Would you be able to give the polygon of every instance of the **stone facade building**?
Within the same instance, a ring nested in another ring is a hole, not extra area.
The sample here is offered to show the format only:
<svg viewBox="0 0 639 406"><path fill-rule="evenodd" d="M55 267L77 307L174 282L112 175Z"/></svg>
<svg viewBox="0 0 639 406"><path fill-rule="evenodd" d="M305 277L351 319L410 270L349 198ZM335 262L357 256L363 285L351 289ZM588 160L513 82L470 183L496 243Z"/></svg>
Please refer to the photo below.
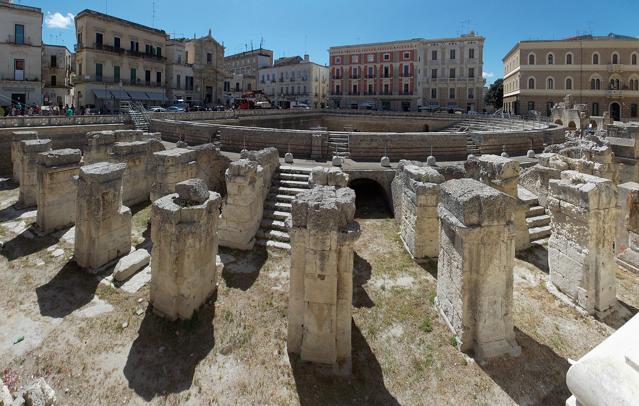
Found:
<svg viewBox="0 0 639 406"><path fill-rule="evenodd" d="M639 38L610 34L606 36L597 36L587 35L558 40L519 41L503 58L504 72L504 109L515 114L527 114L533 110L543 115L550 116L552 106L563 100L566 95L571 94L575 103L586 104L588 113L592 116L600 116L607 112L616 120L639 120Z"/></svg>
<svg viewBox="0 0 639 406"><path fill-rule="evenodd" d="M258 89L257 82L258 71L263 68L267 68L273 66L273 51L262 48L258 49L226 56L224 59L225 79L224 84L224 92L225 98L229 101L240 96L245 92Z"/></svg>
<svg viewBox="0 0 639 406"><path fill-rule="evenodd" d="M185 42L181 40L169 39L166 46L167 62L166 66L167 80L166 86L167 98L170 102L181 100L188 102L193 101L198 99L194 85L194 76L193 65L187 62L187 54Z"/></svg>
<svg viewBox="0 0 639 406"><path fill-rule="evenodd" d="M274 103L283 107L290 107L290 103L304 104L312 108L323 108L327 103L329 80L329 69L324 66L311 62L307 54L303 58L299 56L282 58L275 61L274 66L260 69L259 76L258 89L263 90L271 99Z"/></svg>
<svg viewBox="0 0 639 406"><path fill-rule="evenodd" d="M15 103L40 104L42 100L41 68L42 48L42 23L43 15L40 8L25 6L12 3L6 0L1 0L0 5L0 64L0 106L8 107Z"/></svg>
<svg viewBox="0 0 639 406"><path fill-rule="evenodd" d="M73 104L72 65L72 53L64 46L44 44L42 48L42 79L43 85L42 96L43 94L42 105L52 106L56 105L60 107Z"/></svg>
<svg viewBox="0 0 639 406"><path fill-rule="evenodd" d="M378 43L331 47L329 51L330 63L330 100L332 105L339 108L361 108L406 111L447 109L474 110L480 111L483 107L482 92L484 81L482 76L483 62L483 46L484 38L472 32L457 38L433 39L417 39Z"/></svg>

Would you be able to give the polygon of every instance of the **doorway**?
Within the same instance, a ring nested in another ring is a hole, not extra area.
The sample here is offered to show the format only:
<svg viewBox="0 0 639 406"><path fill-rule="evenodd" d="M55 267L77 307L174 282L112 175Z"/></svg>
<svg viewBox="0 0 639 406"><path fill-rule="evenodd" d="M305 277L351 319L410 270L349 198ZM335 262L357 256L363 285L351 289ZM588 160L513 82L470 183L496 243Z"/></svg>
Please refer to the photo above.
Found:
<svg viewBox="0 0 639 406"><path fill-rule="evenodd" d="M619 103L615 102L612 102L610 106L610 114L611 118L615 121L619 121L621 120L620 115L621 115L621 111Z"/></svg>

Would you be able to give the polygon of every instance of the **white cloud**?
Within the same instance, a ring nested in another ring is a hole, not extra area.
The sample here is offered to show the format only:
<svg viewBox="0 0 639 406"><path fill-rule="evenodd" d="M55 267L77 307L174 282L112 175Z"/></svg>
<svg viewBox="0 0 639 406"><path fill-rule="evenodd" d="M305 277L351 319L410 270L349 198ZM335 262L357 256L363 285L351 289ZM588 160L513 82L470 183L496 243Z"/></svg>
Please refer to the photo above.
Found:
<svg viewBox="0 0 639 406"><path fill-rule="evenodd" d="M482 75L483 78L486 79L492 78L496 75L492 72L483 72Z"/></svg>
<svg viewBox="0 0 639 406"><path fill-rule="evenodd" d="M74 20L74 16L71 12L64 15L59 12L51 13L49 11L45 17L45 24L47 28L51 28L66 29L72 27Z"/></svg>

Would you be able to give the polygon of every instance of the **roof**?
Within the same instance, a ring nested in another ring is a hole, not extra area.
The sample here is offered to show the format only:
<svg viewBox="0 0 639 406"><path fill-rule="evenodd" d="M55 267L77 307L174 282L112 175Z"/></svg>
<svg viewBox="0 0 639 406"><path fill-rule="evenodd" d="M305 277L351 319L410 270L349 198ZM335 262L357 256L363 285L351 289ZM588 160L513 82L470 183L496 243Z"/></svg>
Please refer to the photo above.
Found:
<svg viewBox="0 0 639 406"><path fill-rule="evenodd" d="M42 10L40 8L29 6L21 5L13 3L10 3L0 2L0 7L14 8L14 9L32 12L36 12L42 14Z"/></svg>
<svg viewBox="0 0 639 406"><path fill-rule="evenodd" d="M280 66L298 64L304 61L303 57L297 56L293 56L291 57L282 57L275 60L273 66Z"/></svg>
<svg viewBox="0 0 639 406"><path fill-rule="evenodd" d="M334 49L375 46L398 44L416 42L426 42L430 43L435 42L458 41L479 40L484 40L485 38L481 36L477 35L473 32L461 35L457 37L447 38L437 38L433 39L421 38L417 38L400 40L379 42L358 44L343 45L330 47L329 52Z"/></svg>
<svg viewBox="0 0 639 406"><path fill-rule="evenodd" d="M263 48L258 48L258 49L247 51L242 52L225 56L225 59L229 59L238 58L255 55L260 55L264 56L271 57L273 56L273 52L274 51Z"/></svg>
<svg viewBox="0 0 639 406"><path fill-rule="evenodd" d="M85 9L78 13L75 18L76 20L81 17L86 15L90 15L130 25L143 30L166 36L168 34L163 30L157 29L127 20L102 13L89 9Z"/></svg>

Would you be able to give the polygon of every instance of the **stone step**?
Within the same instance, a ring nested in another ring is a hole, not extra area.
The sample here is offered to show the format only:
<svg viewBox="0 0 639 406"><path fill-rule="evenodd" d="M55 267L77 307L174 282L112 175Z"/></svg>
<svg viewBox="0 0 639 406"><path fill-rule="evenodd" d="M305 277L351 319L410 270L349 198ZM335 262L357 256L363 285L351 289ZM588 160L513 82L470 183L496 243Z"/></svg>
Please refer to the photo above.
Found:
<svg viewBox="0 0 639 406"><path fill-rule="evenodd" d="M289 203L293 201L295 197L295 195L280 194L273 193L269 193L267 197L267 201L274 202L284 202Z"/></svg>
<svg viewBox="0 0 639 406"><path fill-rule="evenodd" d="M548 225L546 226L529 228L529 233L530 241L540 240L541 239L549 237L551 234L551 227Z"/></svg>
<svg viewBox="0 0 639 406"><path fill-rule="evenodd" d="M285 242L290 242L290 238L288 233L286 232L275 230L267 230L267 231L260 229L256 234L257 238L276 241Z"/></svg>
<svg viewBox="0 0 639 406"><path fill-rule="evenodd" d="M290 213L291 211L292 206L290 203L278 202L268 201L268 199L265 203L265 208L270 209L274 211L277 211Z"/></svg>
<svg viewBox="0 0 639 406"><path fill-rule="evenodd" d="M276 230L280 231L287 232L288 228L285 222L283 221L271 219L263 219L260 225L263 230Z"/></svg>
<svg viewBox="0 0 639 406"><path fill-rule="evenodd" d="M306 174L290 173L277 173L274 177L274 179L291 180L304 181L308 181L310 175Z"/></svg>
<svg viewBox="0 0 639 406"><path fill-rule="evenodd" d="M265 247L268 249L278 249L283 250L290 251L291 247L290 244L283 242L271 240L262 239L258 238L257 240L256 238L256 245Z"/></svg>
<svg viewBox="0 0 639 406"><path fill-rule="evenodd" d="M271 219L275 220L284 221L290 217L291 215L290 213L282 211L279 211L267 209L265 210L264 211L264 216L262 216L266 219Z"/></svg>
<svg viewBox="0 0 639 406"><path fill-rule="evenodd" d="M286 180L283 179L279 181L280 187L282 187L294 189L309 189L310 187L308 181Z"/></svg>
<svg viewBox="0 0 639 406"><path fill-rule="evenodd" d="M283 186L275 186L270 189L271 193L280 194L285 194L294 196L300 193L305 191L307 188L294 188Z"/></svg>
<svg viewBox="0 0 639 406"><path fill-rule="evenodd" d="M312 168L308 167L304 167L285 165L281 165L279 169L280 173L303 174L310 175Z"/></svg>
<svg viewBox="0 0 639 406"><path fill-rule="evenodd" d="M530 206L535 206L539 205L537 196L528 190L520 186L518 186L517 190L518 198L522 201L526 203Z"/></svg>
<svg viewBox="0 0 639 406"><path fill-rule="evenodd" d="M529 229L532 228L536 228L549 225L551 223L551 219L549 215L544 214L539 216L527 217L526 220Z"/></svg>
<svg viewBox="0 0 639 406"><path fill-rule="evenodd" d="M530 217L534 217L542 215L546 213L545 208L542 206L532 206L528 209L526 217L528 218Z"/></svg>

